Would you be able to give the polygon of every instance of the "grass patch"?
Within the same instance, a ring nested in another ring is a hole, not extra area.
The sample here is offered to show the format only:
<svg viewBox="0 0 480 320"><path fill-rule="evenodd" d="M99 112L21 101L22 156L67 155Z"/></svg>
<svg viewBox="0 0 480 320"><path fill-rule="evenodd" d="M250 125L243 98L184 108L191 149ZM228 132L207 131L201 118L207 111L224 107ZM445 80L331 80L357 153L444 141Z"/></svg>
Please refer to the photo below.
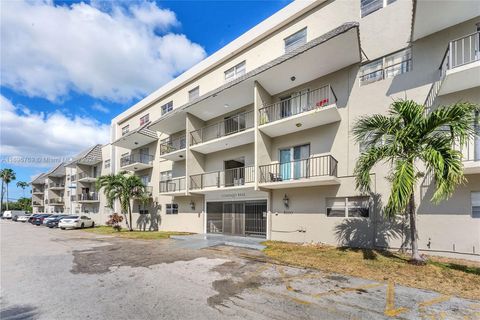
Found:
<svg viewBox="0 0 480 320"><path fill-rule="evenodd" d="M267 256L277 261L291 265L318 269L324 271L350 275L378 281L394 281L396 284L430 290L448 295L452 295L472 299L480 299L480 264L471 261L442 258L430 257L426 266L416 266L408 263L409 256L386 251L349 248L340 248L322 245L304 245L272 241L263 242L267 247L264 251Z"/></svg>
<svg viewBox="0 0 480 320"><path fill-rule="evenodd" d="M175 235L187 235L192 233L180 232L158 231L128 231L128 229L123 229L119 232L108 226L98 226L98 227L86 229L81 229L84 231L97 234L117 236L118 237L132 239L143 239L147 240L166 239L170 238L170 236Z"/></svg>

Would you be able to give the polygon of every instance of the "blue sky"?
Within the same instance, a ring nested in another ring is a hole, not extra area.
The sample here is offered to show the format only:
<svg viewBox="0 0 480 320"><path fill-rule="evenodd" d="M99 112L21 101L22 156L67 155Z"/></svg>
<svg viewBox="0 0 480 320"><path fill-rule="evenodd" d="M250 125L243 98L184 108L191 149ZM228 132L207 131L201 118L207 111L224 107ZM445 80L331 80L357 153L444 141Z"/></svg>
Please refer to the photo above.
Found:
<svg viewBox="0 0 480 320"><path fill-rule="evenodd" d="M213 53L288 4L291 0L267 1L135 1L115 2L94 0L90 2L57 1L52 4L47 1L34 3L20 1L2 2L1 36L2 40L1 91L1 137L1 168L13 168L18 178L10 187L10 198L14 200L22 196L23 191L15 187L16 181L30 181L31 177L47 170L56 162L74 155L90 145L106 142L108 126L112 118L154 90Z"/></svg>

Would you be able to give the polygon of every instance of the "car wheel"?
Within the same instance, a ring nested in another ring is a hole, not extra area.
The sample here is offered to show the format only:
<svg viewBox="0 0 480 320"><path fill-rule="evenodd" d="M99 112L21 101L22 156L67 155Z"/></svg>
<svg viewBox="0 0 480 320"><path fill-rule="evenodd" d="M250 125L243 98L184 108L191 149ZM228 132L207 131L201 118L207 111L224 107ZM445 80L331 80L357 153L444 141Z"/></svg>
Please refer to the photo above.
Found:
<svg viewBox="0 0 480 320"><path fill-rule="evenodd" d="M65 230L66 229L62 227L61 230Z"/></svg>
<svg viewBox="0 0 480 320"><path fill-rule="evenodd" d="M95 227L95 223L93 221L91 227L94 228Z"/></svg>
<svg viewBox="0 0 480 320"><path fill-rule="evenodd" d="M82 223L81 226L82 230L84 227L84 223Z"/></svg>

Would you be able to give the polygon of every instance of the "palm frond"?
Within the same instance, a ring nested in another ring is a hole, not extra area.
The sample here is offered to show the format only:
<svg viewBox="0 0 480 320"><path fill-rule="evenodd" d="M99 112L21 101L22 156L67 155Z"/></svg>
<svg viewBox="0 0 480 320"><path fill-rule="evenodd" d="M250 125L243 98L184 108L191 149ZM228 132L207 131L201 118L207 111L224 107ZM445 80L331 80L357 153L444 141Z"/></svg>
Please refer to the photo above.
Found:
<svg viewBox="0 0 480 320"><path fill-rule="evenodd" d="M387 204L385 208L385 214L391 217L406 210L408 204L416 183L416 172L412 159L402 159L396 161L395 166L393 169L392 187L390 196Z"/></svg>

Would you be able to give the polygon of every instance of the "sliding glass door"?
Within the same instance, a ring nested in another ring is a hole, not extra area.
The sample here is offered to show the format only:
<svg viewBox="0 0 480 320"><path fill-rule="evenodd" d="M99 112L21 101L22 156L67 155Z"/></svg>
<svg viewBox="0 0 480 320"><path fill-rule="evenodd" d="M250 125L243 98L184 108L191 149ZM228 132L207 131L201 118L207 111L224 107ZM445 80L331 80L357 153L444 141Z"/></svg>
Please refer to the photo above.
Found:
<svg viewBox="0 0 480 320"><path fill-rule="evenodd" d="M310 144L305 145L297 146L280 150L280 176L282 180L286 180L304 178L308 176L309 168L308 158L310 157Z"/></svg>

